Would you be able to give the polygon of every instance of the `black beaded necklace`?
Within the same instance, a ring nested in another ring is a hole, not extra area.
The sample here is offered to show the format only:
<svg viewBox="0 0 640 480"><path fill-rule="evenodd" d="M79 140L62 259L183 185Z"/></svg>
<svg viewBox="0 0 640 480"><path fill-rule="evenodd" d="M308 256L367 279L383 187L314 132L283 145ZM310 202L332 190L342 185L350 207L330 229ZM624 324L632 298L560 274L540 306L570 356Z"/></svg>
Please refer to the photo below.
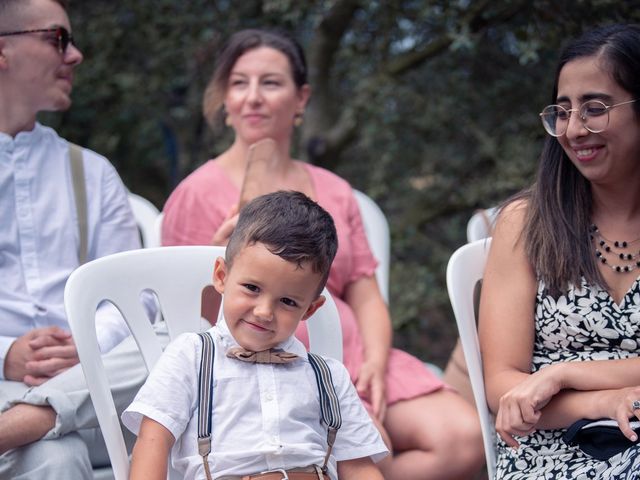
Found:
<svg viewBox="0 0 640 480"><path fill-rule="evenodd" d="M596 245L595 250L595 254L601 263L607 266L617 273L625 273L630 272L640 267L640 250L637 250L636 253L631 253L627 250L632 245L640 241L640 237L632 241L612 241L603 236L596 225L591 224L589 234L590 238ZM621 260L626 263L616 265L610 264L607 256Z"/></svg>

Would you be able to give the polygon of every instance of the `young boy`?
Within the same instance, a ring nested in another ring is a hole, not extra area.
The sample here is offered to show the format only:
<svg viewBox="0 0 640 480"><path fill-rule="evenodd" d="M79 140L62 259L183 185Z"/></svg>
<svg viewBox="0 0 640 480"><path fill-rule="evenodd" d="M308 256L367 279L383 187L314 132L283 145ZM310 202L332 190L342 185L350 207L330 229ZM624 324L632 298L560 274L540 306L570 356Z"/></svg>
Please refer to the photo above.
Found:
<svg viewBox="0 0 640 480"><path fill-rule="evenodd" d="M244 207L228 244L225 257L216 259L213 281L215 289L222 294L224 319L208 331L214 343L211 425L211 453L207 456L198 454L199 379L204 341L196 334L183 334L168 346L135 399L122 416L124 424L139 436L132 457L131 478L166 478L167 459L170 449L173 467L188 479L212 478L221 480L248 479L279 480L346 479L383 480L374 462L385 456L387 450L361 403L344 367L336 360L326 359L330 372L330 383L335 386L342 422L323 474L328 447L327 427L321 420L320 387L304 346L293 335L300 321L306 320L325 302L322 293L337 246L336 231L330 215L305 195L295 192L277 192L256 198ZM278 355L268 351L275 347L285 363L251 363L247 358Z"/></svg>

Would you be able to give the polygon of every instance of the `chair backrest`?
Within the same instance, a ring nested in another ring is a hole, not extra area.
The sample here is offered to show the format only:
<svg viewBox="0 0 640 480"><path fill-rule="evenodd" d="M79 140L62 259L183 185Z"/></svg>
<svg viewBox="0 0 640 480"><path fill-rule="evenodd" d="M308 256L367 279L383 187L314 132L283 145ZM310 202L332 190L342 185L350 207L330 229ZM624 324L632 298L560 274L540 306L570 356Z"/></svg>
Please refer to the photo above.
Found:
<svg viewBox="0 0 640 480"><path fill-rule="evenodd" d="M495 451L494 444L495 432L493 419L487 405L484 385L481 354L480 352L474 303L474 295L478 282L482 279L487 256L492 239L488 238L466 244L454 252L448 263L446 275L446 279L449 297L452 305L467 366L476 406L480 420L489 478L494 478L495 468Z"/></svg>
<svg viewBox="0 0 640 480"><path fill-rule="evenodd" d="M475 212L469 220L467 224L467 241L472 242L492 236L492 232L497 218L498 210L497 206L486 209L482 209Z"/></svg>
<svg viewBox="0 0 640 480"><path fill-rule="evenodd" d="M160 212L158 216L156 218L154 226L154 233L156 237L158 242L157 246L161 246L162 244L162 225L164 214L163 212Z"/></svg>
<svg viewBox="0 0 640 480"><path fill-rule="evenodd" d="M65 288L65 308L87 384L107 448L115 479L119 480L128 478L129 462L120 424L100 354L97 338L94 318L97 307L104 299L113 303L123 315L141 351L146 366L149 371L161 355L162 350L140 298L141 291L150 290L155 292L171 339L184 332L202 331L200 299L202 290L211 283L213 266L216 257L224 255L224 247L204 246L178 246L134 250L99 258L80 267L71 274ZM325 289L326 304L307 321L311 351L342 360L342 337L337 307Z"/></svg>
<svg viewBox="0 0 640 480"><path fill-rule="evenodd" d="M375 273L378 285L384 301L388 304L389 300L390 237L389 226L385 215L378 205L369 197L361 191L354 190L354 194L359 206L365 232L371 249L374 256L379 263Z"/></svg>
<svg viewBox="0 0 640 480"><path fill-rule="evenodd" d="M160 246L160 238L156 232L155 223L157 218L160 213L158 209L149 201L142 196L129 192L128 197L131 208L141 235L143 247L147 248Z"/></svg>

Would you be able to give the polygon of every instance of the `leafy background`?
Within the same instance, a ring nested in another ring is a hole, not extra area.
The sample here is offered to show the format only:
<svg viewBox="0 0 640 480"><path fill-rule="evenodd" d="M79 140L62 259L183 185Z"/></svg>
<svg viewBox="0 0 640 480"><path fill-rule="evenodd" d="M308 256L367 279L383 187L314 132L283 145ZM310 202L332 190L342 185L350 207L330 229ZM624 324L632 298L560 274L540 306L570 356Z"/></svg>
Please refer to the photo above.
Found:
<svg viewBox="0 0 640 480"><path fill-rule="evenodd" d="M537 113L548 103L558 51L565 40L593 26L616 22L639 22L640 1L589 0L454 0L450 1L410 0L247 0L235 3L229 0L141 0L131 1L88 0L71 4L70 13L74 35L86 59L77 70L73 109L61 114L44 114L41 120L57 128L67 138L102 153L113 162L129 189L150 199L159 209L179 180L229 145L231 134L222 127L210 131L201 115L201 95L211 74L217 53L230 32L249 27L281 28L293 34L307 50L313 97L294 148L297 156L333 170L375 199L388 216L392 236L391 305L396 345L443 367L456 339L455 324L446 293L445 270L450 253L465 242L465 224L476 209L493 206L532 181L543 134Z"/></svg>

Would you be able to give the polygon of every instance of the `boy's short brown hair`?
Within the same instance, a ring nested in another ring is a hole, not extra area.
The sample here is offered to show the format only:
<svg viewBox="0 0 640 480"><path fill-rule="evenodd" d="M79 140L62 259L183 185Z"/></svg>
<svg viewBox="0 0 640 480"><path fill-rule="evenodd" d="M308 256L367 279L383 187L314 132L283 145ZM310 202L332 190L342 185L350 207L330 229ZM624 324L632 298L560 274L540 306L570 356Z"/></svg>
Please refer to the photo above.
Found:
<svg viewBox="0 0 640 480"><path fill-rule="evenodd" d="M226 251L225 261L230 269L236 255L246 246L258 243L264 244L270 252L290 262L294 262L300 266L305 263L309 263L315 273L321 274L322 278L318 291L320 294L326 283L332 262L336 254L338 243L336 230L332 217L318 204L302 193L291 191L279 191L258 197L248 203L241 209L238 222L230 238Z"/></svg>

